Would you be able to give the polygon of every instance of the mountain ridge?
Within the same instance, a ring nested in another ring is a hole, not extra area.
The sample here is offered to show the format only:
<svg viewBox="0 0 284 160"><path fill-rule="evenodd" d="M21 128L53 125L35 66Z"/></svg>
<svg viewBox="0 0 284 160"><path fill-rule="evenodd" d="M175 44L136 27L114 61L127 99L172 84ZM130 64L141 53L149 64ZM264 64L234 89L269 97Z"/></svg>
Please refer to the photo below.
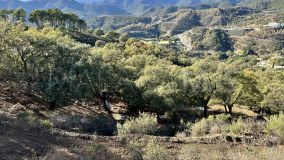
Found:
<svg viewBox="0 0 284 160"><path fill-rule="evenodd" d="M65 10L70 10L74 11L87 13L95 15L127 15L140 16L147 12L156 11L163 8L167 7L172 6L184 7L190 5L206 4L214 6L218 6L221 3L229 4L234 5L232 4L237 4L241 0L224 0L226 1L218 0L107 0L109 1L103 0L0 0L0 9L10 9L23 8L29 11L36 9L42 9L57 8Z"/></svg>

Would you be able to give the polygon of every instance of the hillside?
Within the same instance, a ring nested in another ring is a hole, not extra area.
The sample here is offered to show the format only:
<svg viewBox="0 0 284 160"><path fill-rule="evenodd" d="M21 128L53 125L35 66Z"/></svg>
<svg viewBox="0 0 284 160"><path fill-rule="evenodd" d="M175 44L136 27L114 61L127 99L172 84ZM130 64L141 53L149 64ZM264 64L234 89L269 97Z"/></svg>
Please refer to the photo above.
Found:
<svg viewBox="0 0 284 160"><path fill-rule="evenodd" d="M71 0L38 0L12 1L0 0L0 160L193 160L282 160L284 156L284 16L281 0L228 0L224 1L218 0L98 0L79 1Z"/></svg>
<svg viewBox="0 0 284 160"><path fill-rule="evenodd" d="M156 37L157 34L171 34L176 35L182 33L191 29L195 27L206 27L223 26L231 23L233 19L240 17L245 17L250 15L259 11L243 7L223 9L214 8L204 9L191 9L190 7L186 8L172 7L167 8L155 13L155 15L149 14L144 17L122 16L101 16L90 18L87 22L93 28L100 28L106 31L112 30L116 30L120 32L136 33L131 35L135 37L144 37Z"/></svg>
<svg viewBox="0 0 284 160"><path fill-rule="evenodd" d="M179 160L183 160L188 157L202 159L206 159L208 153L215 152L214 158L231 157L242 160L249 159L268 158L273 155L275 160L281 159L283 155L283 148L279 147L266 147L260 146L267 142L261 140L254 140L248 136L243 137L232 135L222 135L218 134L210 136L198 137L185 137L181 136L171 137L149 136L145 135L119 136L104 136L107 132L112 127L111 123L115 123L101 107L101 103L77 103L52 111L46 110L46 104L35 97L24 91L10 89L9 85L1 83L0 94L0 149L1 159L5 160L20 159L41 159L45 160L52 159L64 159L73 160L91 158L102 160L108 159L113 160L129 160L137 157L139 152L134 151L137 144L144 148L150 147L145 142L150 142L155 141L155 145L166 150L160 150L157 148L150 153L155 152L156 149L162 152L166 151L173 159ZM100 135L91 134L90 129L94 127L97 131L100 128L102 132L96 132ZM48 123L38 126L37 122L52 122L52 129ZM199 151L206 149L203 153ZM213 107L215 111L217 107ZM251 153L247 153L249 149ZM102 122L106 124L99 124Z"/></svg>
<svg viewBox="0 0 284 160"><path fill-rule="evenodd" d="M207 7L220 7L218 8L231 7L237 5L256 7L265 5L267 8L272 7L276 8L280 8L279 6L283 5L281 1L277 0L268 0L262 3L254 0L245 1L239 0L228 0L224 1L218 0L172 0L137 0L133 1L125 0L113 0L109 1L95 0L80 1L72 0L60 0L56 1L50 0L31 0L27 1L15 0L1 0L0 7L2 9L10 9L23 8L29 11L36 9L58 8L79 13L84 16L115 15L124 15L141 16L149 14L153 14L168 7L174 7L172 6L181 7L189 7L194 8L201 5L207 5Z"/></svg>

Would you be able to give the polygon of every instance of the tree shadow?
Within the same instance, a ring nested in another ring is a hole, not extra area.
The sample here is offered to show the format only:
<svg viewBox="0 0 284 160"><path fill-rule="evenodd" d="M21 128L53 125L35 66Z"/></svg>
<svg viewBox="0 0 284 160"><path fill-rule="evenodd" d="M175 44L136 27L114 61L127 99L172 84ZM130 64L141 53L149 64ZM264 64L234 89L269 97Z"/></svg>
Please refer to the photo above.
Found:
<svg viewBox="0 0 284 160"><path fill-rule="evenodd" d="M0 155L1 155L0 159L6 159L4 160L15 159L21 159L28 158L32 156L38 157L46 154L51 148L55 146L62 147L69 147L74 145L74 138L70 137L59 137L52 133L52 131L40 126L32 126L23 121L19 122L19 121L0 114Z"/></svg>

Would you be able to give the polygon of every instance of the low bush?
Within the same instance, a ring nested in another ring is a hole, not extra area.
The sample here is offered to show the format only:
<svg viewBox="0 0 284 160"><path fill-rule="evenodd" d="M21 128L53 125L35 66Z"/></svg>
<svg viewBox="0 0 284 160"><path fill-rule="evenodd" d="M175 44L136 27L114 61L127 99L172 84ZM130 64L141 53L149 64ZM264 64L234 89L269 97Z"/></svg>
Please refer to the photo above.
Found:
<svg viewBox="0 0 284 160"><path fill-rule="evenodd" d="M54 127L53 123L49 120L45 119L47 120L42 120L37 117L33 111L23 111L18 114L19 120L18 118L18 122L27 124L31 127L35 127L38 128L36 127L43 129L43 128L46 129L52 129Z"/></svg>
<svg viewBox="0 0 284 160"><path fill-rule="evenodd" d="M95 159L96 160L100 160L107 159L109 158L108 154L108 150L107 149L104 145L96 143L92 143L94 144L89 145L86 150L86 155L87 155L86 159L91 160Z"/></svg>
<svg viewBox="0 0 284 160"><path fill-rule="evenodd" d="M145 148L143 158L145 160L172 160L173 158L165 148L159 145L152 141L150 142L149 142Z"/></svg>
<svg viewBox="0 0 284 160"><path fill-rule="evenodd" d="M179 126L178 131L176 134L177 137L186 137L191 135L191 129L193 124L189 122L186 122L182 119L180 122Z"/></svg>
<svg viewBox="0 0 284 160"><path fill-rule="evenodd" d="M119 135L136 134L144 134L151 135L155 134L158 130L158 123L156 117L153 115L145 113L141 113L139 117L130 119L125 121L125 122L123 125L119 124L117 126L118 133Z"/></svg>
<svg viewBox="0 0 284 160"><path fill-rule="evenodd" d="M40 126L38 119L35 115L33 111L22 111L24 112L20 112L18 115L20 122L23 122L27 124L31 127L36 127Z"/></svg>
<svg viewBox="0 0 284 160"><path fill-rule="evenodd" d="M135 140L132 140L127 143L127 147L129 151L129 153L130 159L135 160L143 160L143 153L142 149L144 145L144 144L140 142Z"/></svg>
<svg viewBox="0 0 284 160"><path fill-rule="evenodd" d="M224 132L224 127L228 124L230 117L230 115L220 114L221 115L210 116L206 119L202 119L202 120L192 125L191 130L191 134L194 136L203 136L211 133L212 134L220 133Z"/></svg>
<svg viewBox="0 0 284 160"><path fill-rule="evenodd" d="M209 134L210 129L210 125L208 120L204 119L202 119L202 120L194 124L193 125L191 129L191 134L194 136L203 136L207 134Z"/></svg>
<svg viewBox="0 0 284 160"><path fill-rule="evenodd" d="M48 129L52 129L54 125L53 124L50 120L40 120L39 122L41 126L42 126Z"/></svg>
<svg viewBox="0 0 284 160"><path fill-rule="evenodd" d="M33 112L31 111L22 111L24 112L20 112L18 115L19 119L23 121L24 121L30 125L35 126L33 125L37 125L36 122L37 124L37 119Z"/></svg>
<svg viewBox="0 0 284 160"><path fill-rule="evenodd" d="M253 135L257 137L258 137L262 136L265 129L266 123L265 121L260 121L249 119L245 121L245 125L246 133Z"/></svg>
<svg viewBox="0 0 284 160"><path fill-rule="evenodd" d="M267 124L265 128L265 130L269 135L277 137L282 142L280 143L284 143L284 114L278 114L280 115L275 115L270 117L268 120Z"/></svg>
<svg viewBox="0 0 284 160"><path fill-rule="evenodd" d="M244 121L240 118L236 121L235 121L227 126L226 129L228 132L233 134L240 135L244 133L246 129L246 126Z"/></svg>
<svg viewBox="0 0 284 160"><path fill-rule="evenodd" d="M88 146L83 148L83 151L80 151L83 153L83 157L78 158L80 159L89 160L122 160L121 156L117 154L112 152L108 147L104 145L99 143L94 142L88 145Z"/></svg>

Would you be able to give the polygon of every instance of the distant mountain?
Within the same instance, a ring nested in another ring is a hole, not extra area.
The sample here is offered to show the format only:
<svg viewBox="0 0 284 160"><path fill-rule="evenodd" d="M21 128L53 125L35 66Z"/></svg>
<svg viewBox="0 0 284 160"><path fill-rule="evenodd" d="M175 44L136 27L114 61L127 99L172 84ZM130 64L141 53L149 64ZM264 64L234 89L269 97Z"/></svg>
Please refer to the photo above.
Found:
<svg viewBox="0 0 284 160"><path fill-rule="evenodd" d="M100 3L105 1L103 0L77 0L78 2L83 3L88 3L86 4L95 3Z"/></svg>
<svg viewBox="0 0 284 160"><path fill-rule="evenodd" d="M162 15L169 12L175 11L181 8L201 9L206 8L226 8L237 4L246 7L248 6L258 8L284 8L284 0L0 0L0 9L8 9L23 8L29 11L35 9L39 9L58 8L63 10L75 12L80 15L88 17L106 15L117 15L140 16L149 16Z"/></svg>
<svg viewBox="0 0 284 160"><path fill-rule="evenodd" d="M38 9L43 9L54 8L65 9L82 10L84 9L84 5L83 4L78 2L75 0L28 0L24 1L16 0L0 0L0 8L3 9L10 9L23 8L29 11L29 10Z"/></svg>
<svg viewBox="0 0 284 160"><path fill-rule="evenodd" d="M70 11L76 11L79 13L91 15L91 14L96 15L133 15L138 16L148 14L164 8L174 6L185 7L189 5L196 5L200 4L217 5L223 4L228 5L237 3L241 0L0 0L0 9L8 9L23 8L29 11L35 9L40 9L57 8Z"/></svg>

